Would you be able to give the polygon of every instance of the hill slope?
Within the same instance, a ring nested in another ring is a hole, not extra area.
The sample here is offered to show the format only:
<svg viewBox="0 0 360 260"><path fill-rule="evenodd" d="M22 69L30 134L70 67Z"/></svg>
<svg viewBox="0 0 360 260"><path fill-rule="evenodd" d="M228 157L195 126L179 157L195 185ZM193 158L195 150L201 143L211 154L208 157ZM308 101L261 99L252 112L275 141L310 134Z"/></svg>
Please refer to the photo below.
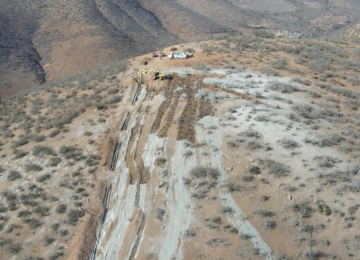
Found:
<svg viewBox="0 0 360 260"><path fill-rule="evenodd" d="M120 64L33 89L8 100L0 105L0 253L4 259L88 259L91 254L96 259L259 259L350 259L360 254L358 244L358 195L360 191L359 99L360 95L360 47L357 42L277 39L232 34L217 40L173 46L179 50L192 49L196 56L186 60L153 59L150 54L131 59L127 68ZM157 81L144 74L145 83L139 86L130 76L136 76L139 68L154 68L172 73L172 80Z"/></svg>

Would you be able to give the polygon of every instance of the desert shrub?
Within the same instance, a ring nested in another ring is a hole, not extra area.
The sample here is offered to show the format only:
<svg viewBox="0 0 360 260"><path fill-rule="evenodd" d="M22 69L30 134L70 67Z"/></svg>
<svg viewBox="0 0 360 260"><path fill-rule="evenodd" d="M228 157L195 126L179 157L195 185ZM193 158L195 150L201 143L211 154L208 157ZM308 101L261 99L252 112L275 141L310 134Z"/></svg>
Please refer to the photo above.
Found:
<svg viewBox="0 0 360 260"><path fill-rule="evenodd" d="M15 159L19 159L24 157L28 155L30 153L26 151L17 150L15 154Z"/></svg>
<svg viewBox="0 0 360 260"><path fill-rule="evenodd" d="M60 226L59 223L55 223L50 226L51 228L54 232L58 230L59 226Z"/></svg>
<svg viewBox="0 0 360 260"><path fill-rule="evenodd" d="M330 66L331 60L327 58L320 58L309 62L308 67L311 71L316 72L322 72L330 69Z"/></svg>
<svg viewBox="0 0 360 260"><path fill-rule="evenodd" d="M188 158L189 157L193 155L193 152L191 151L187 151L184 153L184 157Z"/></svg>
<svg viewBox="0 0 360 260"><path fill-rule="evenodd" d="M25 217L27 217L31 215L33 213L30 211L26 210L22 210L18 212L17 215L18 218Z"/></svg>
<svg viewBox="0 0 360 260"><path fill-rule="evenodd" d="M34 213L40 214L38 215L45 217L43 216L48 216L49 214L49 209L48 207L38 206L34 211Z"/></svg>
<svg viewBox="0 0 360 260"><path fill-rule="evenodd" d="M186 52L195 53L195 50L192 48L186 48L184 51Z"/></svg>
<svg viewBox="0 0 360 260"><path fill-rule="evenodd" d="M305 249L302 254L305 259L310 260L316 260L320 258L324 255L322 252L315 248L311 247L310 247L306 249Z"/></svg>
<svg viewBox="0 0 360 260"><path fill-rule="evenodd" d="M190 171L190 179L184 178L184 184L191 189L192 192L191 196L196 199L204 199L207 195L210 190L217 185L217 180L220 173L219 172L216 168L215 168L199 166L194 168Z"/></svg>
<svg viewBox="0 0 360 260"><path fill-rule="evenodd" d="M109 105L110 104L112 104L119 103L122 99L123 98L119 95L116 95L112 97L108 100Z"/></svg>
<svg viewBox="0 0 360 260"><path fill-rule="evenodd" d="M327 205L322 201L317 201L316 206L317 204L317 211L321 214L328 216L331 215L332 212L329 206Z"/></svg>
<svg viewBox="0 0 360 260"><path fill-rule="evenodd" d="M249 168L249 172L253 174L256 174L257 175L261 173L261 169L257 166L253 165Z"/></svg>
<svg viewBox="0 0 360 260"><path fill-rule="evenodd" d="M256 98L260 98L260 99L264 98L263 93L260 91L256 91L255 90L254 95Z"/></svg>
<svg viewBox="0 0 360 260"><path fill-rule="evenodd" d="M264 162L266 166L269 170L269 173L274 175L276 177L284 177L289 175L290 171L289 167L279 162L269 159L265 159Z"/></svg>
<svg viewBox="0 0 360 260"><path fill-rule="evenodd" d="M85 163L89 166L94 166L98 164L100 159L101 159L101 157L94 155L89 155L86 160Z"/></svg>
<svg viewBox="0 0 360 260"><path fill-rule="evenodd" d="M260 200L261 202L265 202L269 200L271 198L269 196L265 196L265 195L261 197Z"/></svg>
<svg viewBox="0 0 360 260"><path fill-rule="evenodd" d="M61 204L56 207L56 212L60 214L61 214L65 213L67 209L67 205L65 204Z"/></svg>
<svg viewBox="0 0 360 260"><path fill-rule="evenodd" d="M75 159L75 161L78 156L79 156L78 152L78 148L77 148L74 146L61 146L59 152L61 153L59 154L65 155L63 156L67 159Z"/></svg>
<svg viewBox="0 0 360 260"><path fill-rule="evenodd" d="M234 192L246 190L246 187L241 185L236 184L232 182L231 182L224 184L220 187L223 188L228 192Z"/></svg>
<svg viewBox="0 0 360 260"><path fill-rule="evenodd" d="M351 76L347 78L347 81L354 86L358 86L360 83L360 79L359 77Z"/></svg>
<svg viewBox="0 0 360 260"><path fill-rule="evenodd" d="M339 144L346 139L337 134L328 134L326 135L322 135L318 136L318 138L314 140L309 139L305 139L304 141L305 143L309 143L322 147L326 147L335 146Z"/></svg>
<svg viewBox="0 0 360 260"><path fill-rule="evenodd" d="M259 115L255 117L254 120L260 122L265 122L269 121L269 118L267 116L263 115Z"/></svg>
<svg viewBox="0 0 360 260"><path fill-rule="evenodd" d="M360 95L360 92L358 91L354 91L344 88L338 88L326 83L322 82L317 82L317 85L321 88L336 94L345 96L346 97L352 99L359 99Z"/></svg>
<svg viewBox="0 0 360 260"><path fill-rule="evenodd" d="M285 138L279 141L280 145L284 147L284 148L291 149L295 148L300 146L298 142L297 144L297 142L287 138Z"/></svg>
<svg viewBox="0 0 360 260"><path fill-rule="evenodd" d="M357 212L360 207L359 203L358 205L357 203L356 205L349 207L348 211L349 215L353 215Z"/></svg>
<svg viewBox="0 0 360 260"><path fill-rule="evenodd" d="M59 232L60 236L63 236L64 237L68 235L69 233L69 231L65 229L66 230L60 230Z"/></svg>
<svg viewBox="0 0 360 260"><path fill-rule="evenodd" d="M35 229L39 228L42 224L39 220L32 218L27 218L29 219L25 219L24 222L25 223L29 225L31 229Z"/></svg>
<svg viewBox="0 0 360 260"><path fill-rule="evenodd" d="M300 91L300 89L296 86L287 83L277 82L271 82L266 86L270 89L281 93L289 94L293 92Z"/></svg>
<svg viewBox="0 0 360 260"><path fill-rule="evenodd" d="M302 218L310 218L313 212L313 208L310 205L310 201L308 200L304 200L297 203L294 203L290 204L289 209L293 211L298 213L298 215Z"/></svg>
<svg viewBox="0 0 360 260"><path fill-rule="evenodd" d="M202 52L207 54L211 54L215 49L215 47L211 45L206 44L202 46Z"/></svg>
<svg viewBox="0 0 360 260"><path fill-rule="evenodd" d="M36 178L36 181L41 183L45 181L50 179L52 176L49 174L45 174L43 175L42 175Z"/></svg>
<svg viewBox="0 0 360 260"><path fill-rule="evenodd" d="M242 136L249 137L257 139L261 138L262 135L258 132L254 130L249 130L242 132L238 135Z"/></svg>
<svg viewBox="0 0 360 260"><path fill-rule="evenodd" d="M314 158L314 159L318 161L320 167L330 168L334 166L337 163L341 162L341 160L330 156L318 156Z"/></svg>
<svg viewBox="0 0 360 260"><path fill-rule="evenodd" d="M245 174L241 176L241 179L246 182L250 182L253 181L254 177L252 175L248 174Z"/></svg>
<svg viewBox="0 0 360 260"><path fill-rule="evenodd" d="M96 103L94 104L96 105L94 105L97 110L106 110L107 108L107 107L104 103L98 102Z"/></svg>
<svg viewBox="0 0 360 260"><path fill-rule="evenodd" d="M23 246L23 245L19 243L14 243L10 242L7 248L8 251L12 254L18 254L21 250L22 252Z"/></svg>
<svg viewBox="0 0 360 260"><path fill-rule="evenodd" d="M264 225L263 225L265 229L270 230L275 229L276 227L276 222L272 221L265 221Z"/></svg>
<svg viewBox="0 0 360 260"><path fill-rule="evenodd" d="M166 159L161 157L159 157L155 159L155 165L160 166L165 164L166 163Z"/></svg>
<svg viewBox="0 0 360 260"><path fill-rule="evenodd" d="M14 148L25 145L26 144L29 142L27 138L23 136L22 136L17 140L12 142L12 145Z"/></svg>
<svg viewBox="0 0 360 260"><path fill-rule="evenodd" d="M0 167L0 173L4 173L5 171L5 170L1 165Z"/></svg>
<svg viewBox="0 0 360 260"><path fill-rule="evenodd" d="M186 230L185 234L185 238L195 237L196 235L196 231L191 229L187 229L189 230Z"/></svg>
<svg viewBox="0 0 360 260"><path fill-rule="evenodd" d="M269 64L272 68L279 69L283 69L287 64L286 60L277 59L279 60L270 61Z"/></svg>
<svg viewBox="0 0 360 260"><path fill-rule="evenodd" d="M305 104L296 104L298 105L293 105L292 108L295 111L301 116L306 119L311 119L318 118L318 114L316 113L316 109L312 106Z"/></svg>
<svg viewBox="0 0 360 260"><path fill-rule="evenodd" d="M311 84L311 82L305 79L297 78L295 78L291 81L293 81L300 84L307 86L310 86Z"/></svg>
<svg viewBox="0 0 360 260"><path fill-rule="evenodd" d="M84 132L84 136L89 136L93 135L93 133L89 131L85 131L87 132Z"/></svg>
<svg viewBox="0 0 360 260"><path fill-rule="evenodd" d="M56 239L52 237L46 236L43 238L43 241L45 245L45 246L49 246L51 244L56 241Z"/></svg>
<svg viewBox="0 0 360 260"><path fill-rule="evenodd" d="M61 158L57 157L52 157L54 158L50 158L49 164L51 167L55 167L56 166L61 162Z"/></svg>
<svg viewBox="0 0 360 260"><path fill-rule="evenodd" d="M76 225L79 219L84 216L85 212L82 210L70 210L67 216L68 218L67 223L71 225Z"/></svg>
<svg viewBox="0 0 360 260"><path fill-rule="evenodd" d="M15 136L12 132L11 130L8 130L4 132L3 137L6 138L13 138Z"/></svg>
<svg viewBox="0 0 360 260"><path fill-rule="evenodd" d="M49 137L54 137L58 135L58 133L59 135L61 131L58 129L56 129L54 130L49 133Z"/></svg>
<svg viewBox="0 0 360 260"><path fill-rule="evenodd" d="M218 247L227 247L231 245L231 244L228 238L211 238L213 239L209 239L206 243L207 246Z"/></svg>
<svg viewBox="0 0 360 260"><path fill-rule="evenodd" d="M27 164L25 164L25 171L28 172L35 171L37 172L42 170L42 167L39 165L31 163Z"/></svg>
<svg viewBox="0 0 360 260"><path fill-rule="evenodd" d="M278 77L281 76L279 72L275 70L265 66L261 66L260 68L260 72L264 73L265 74L274 76Z"/></svg>
<svg viewBox="0 0 360 260"><path fill-rule="evenodd" d="M226 143L228 144L228 146L232 148L235 148L239 146L240 145L236 142L234 141L230 141Z"/></svg>
<svg viewBox="0 0 360 260"><path fill-rule="evenodd" d="M247 147L249 150L253 150L258 149L263 147L261 143L255 140L252 140L248 142Z"/></svg>
<svg viewBox="0 0 360 260"><path fill-rule="evenodd" d="M59 252L55 252L54 254L50 255L49 260L55 260L63 256L65 254L61 251L57 251Z"/></svg>
<svg viewBox="0 0 360 260"><path fill-rule="evenodd" d="M56 155L55 151L54 151L51 147L38 145L34 147L33 151L33 155L37 156L52 155Z"/></svg>
<svg viewBox="0 0 360 260"><path fill-rule="evenodd" d="M156 214L157 219L159 219L160 221L164 221L163 220L165 214L165 210L160 208L158 208L157 211L157 216Z"/></svg>
<svg viewBox="0 0 360 260"><path fill-rule="evenodd" d="M119 89L117 88L112 88L110 89L109 89L107 93L109 94L107 95L113 95L119 92Z"/></svg>
<svg viewBox="0 0 360 260"><path fill-rule="evenodd" d="M190 176L193 178L197 179L206 178L208 177L212 179L218 179L220 173L218 169L210 167L198 166L197 166L190 171Z"/></svg>
<svg viewBox="0 0 360 260"><path fill-rule="evenodd" d="M11 170L9 173L9 176L8 174L7 179L10 181L14 181L23 177L21 176L23 175L19 174L21 173L15 170Z"/></svg>
<svg viewBox="0 0 360 260"><path fill-rule="evenodd" d="M46 136L44 135L31 135L31 137L30 137L33 141L37 142L41 142L45 140L46 138Z"/></svg>
<svg viewBox="0 0 360 260"><path fill-rule="evenodd" d="M256 215L258 215L262 217L274 217L275 215L275 213L267 210L257 210L253 212Z"/></svg>
<svg viewBox="0 0 360 260"><path fill-rule="evenodd" d="M105 123L106 121L106 119L99 117L101 118L98 118L97 122L100 123Z"/></svg>
<svg viewBox="0 0 360 260"><path fill-rule="evenodd" d="M172 47L171 46L170 51L176 51L178 49L176 47Z"/></svg>
<svg viewBox="0 0 360 260"><path fill-rule="evenodd" d="M292 186L288 184L286 184L286 186L284 188L285 191L292 192L294 192L298 189L294 186Z"/></svg>
<svg viewBox="0 0 360 260"><path fill-rule="evenodd" d="M193 69L198 70L202 72L206 72L210 70L205 64L197 64L193 66Z"/></svg>

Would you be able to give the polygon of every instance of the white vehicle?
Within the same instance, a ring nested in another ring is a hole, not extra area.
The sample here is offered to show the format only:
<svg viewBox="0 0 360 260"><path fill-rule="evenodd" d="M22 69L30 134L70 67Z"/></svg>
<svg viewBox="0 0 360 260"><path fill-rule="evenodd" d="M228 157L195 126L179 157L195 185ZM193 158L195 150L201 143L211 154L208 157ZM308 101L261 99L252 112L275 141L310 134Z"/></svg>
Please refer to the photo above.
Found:
<svg viewBox="0 0 360 260"><path fill-rule="evenodd" d="M169 52L168 57L169 59L173 59L174 57L174 52Z"/></svg>
<svg viewBox="0 0 360 260"><path fill-rule="evenodd" d="M185 53L177 52L171 52L168 54L168 58L171 59L175 58L178 59L186 59L188 57Z"/></svg>

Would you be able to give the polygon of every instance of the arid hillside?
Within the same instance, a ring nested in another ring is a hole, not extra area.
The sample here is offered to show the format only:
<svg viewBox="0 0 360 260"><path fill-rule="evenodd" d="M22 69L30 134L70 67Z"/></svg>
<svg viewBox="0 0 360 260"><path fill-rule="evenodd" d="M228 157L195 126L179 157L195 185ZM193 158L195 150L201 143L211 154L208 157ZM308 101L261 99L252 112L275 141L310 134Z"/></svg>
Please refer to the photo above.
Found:
<svg viewBox="0 0 360 260"><path fill-rule="evenodd" d="M315 0L311 1L294 1L276 0L271 1L225 0L208 1L200 0L193 1L185 0L153 0L149 1L137 0L69 0L61 1L39 0L22 0L16 1L0 0L0 97L3 99L29 87L66 76L81 73L87 69L107 65L114 61L136 56L158 50L164 47L177 43L209 39L214 35L233 31L244 32L263 30L273 33L279 33L285 37L290 36L312 38L336 35L348 35L352 37L358 37L359 10L360 6L359 2L354 0L336 1Z"/></svg>
<svg viewBox="0 0 360 260"><path fill-rule="evenodd" d="M0 253L3 259L75 259L190 259L278 259L356 259L359 254L359 216L360 168L359 115L360 85L360 45L352 40L335 41L272 39L251 35L232 34L214 40L166 47L163 51L176 50L192 52L194 57L184 60L155 59L148 54L106 67L37 87L7 100L0 105ZM163 71L172 76L164 80L154 80L151 74L144 74L144 83L137 84L138 70L150 68Z"/></svg>

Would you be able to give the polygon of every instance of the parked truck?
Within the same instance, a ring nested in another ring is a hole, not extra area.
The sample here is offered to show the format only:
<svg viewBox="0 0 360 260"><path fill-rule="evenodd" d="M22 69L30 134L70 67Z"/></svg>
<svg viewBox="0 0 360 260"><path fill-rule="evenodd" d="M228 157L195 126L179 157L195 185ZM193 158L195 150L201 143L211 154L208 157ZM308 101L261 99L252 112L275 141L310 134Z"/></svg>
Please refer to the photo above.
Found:
<svg viewBox="0 0 360 260"><path fill-rule="evenodd" d="M168 57L170 59L174 59L172 58L179 59L186 59L188 57L185 53L177 52L169 52Z"/></svg>

